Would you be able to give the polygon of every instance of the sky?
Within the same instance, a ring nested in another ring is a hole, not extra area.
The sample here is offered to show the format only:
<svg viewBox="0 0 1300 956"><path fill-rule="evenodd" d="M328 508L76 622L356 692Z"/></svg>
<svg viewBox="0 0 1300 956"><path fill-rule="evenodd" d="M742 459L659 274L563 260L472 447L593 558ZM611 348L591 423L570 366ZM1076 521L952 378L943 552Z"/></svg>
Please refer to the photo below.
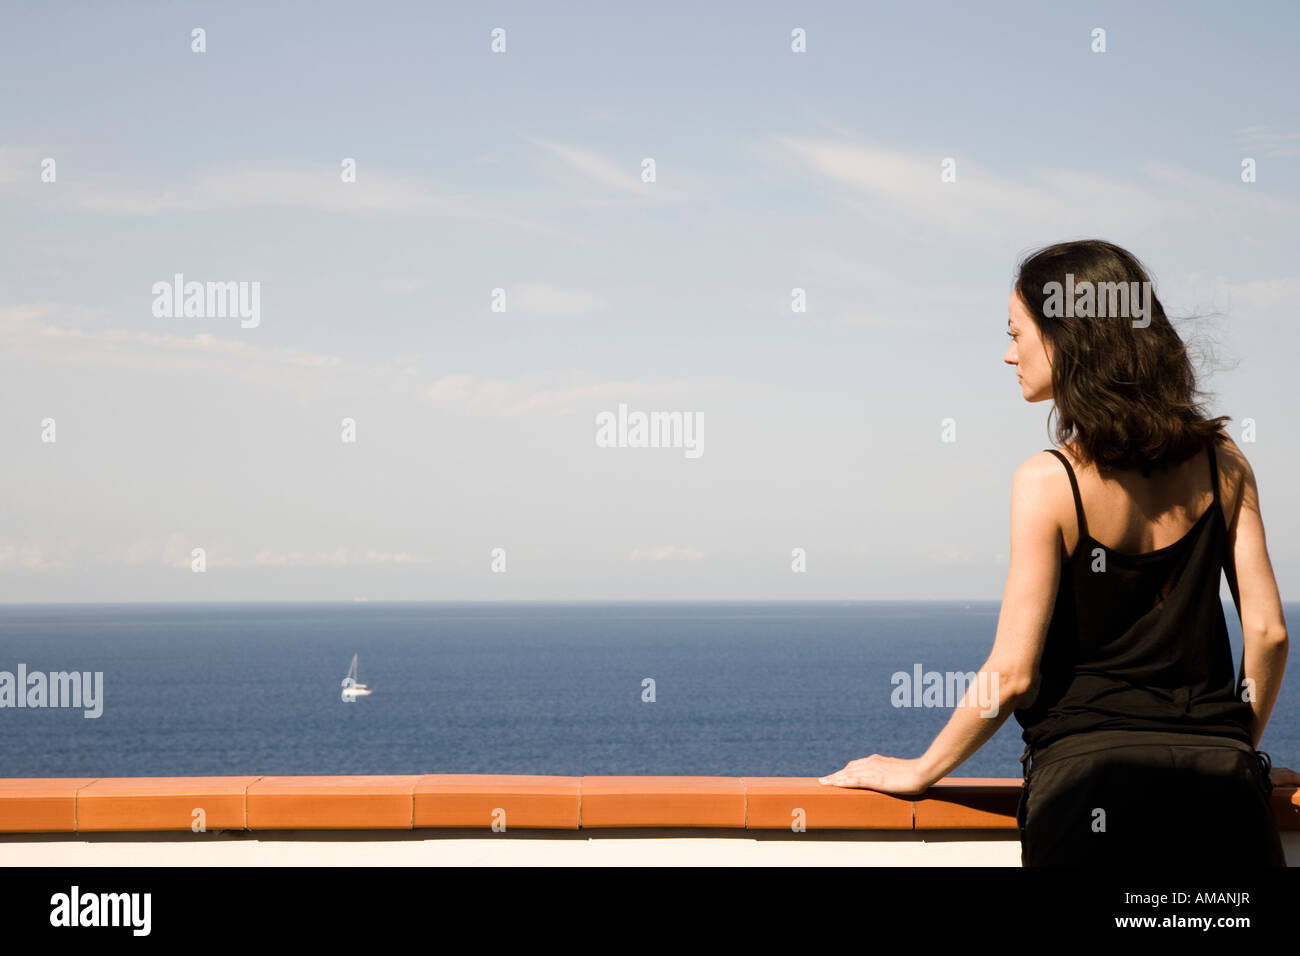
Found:
<svg viewBox="0 0 1300 956"><path fill-rule="evenodd" d="M1025 403L1006 354L1007 300L1018 259L1046 243L1096 236L1135 252L1198 358L1208 415L1222 415L1255 468L1272 559L1284 600L1300 600L1295 375L1300 259L1299 7L1294 4L960 3L32 4L5 2L0 60L0 601L994 599L1006 584L1011 476L1020 463L1051 444L1047 403ZM638 447L625 431L602 443L597 423L624 414L674 412L696 427L696 447ZM176 278L257 293L256 317L159 302Z"/></svg>

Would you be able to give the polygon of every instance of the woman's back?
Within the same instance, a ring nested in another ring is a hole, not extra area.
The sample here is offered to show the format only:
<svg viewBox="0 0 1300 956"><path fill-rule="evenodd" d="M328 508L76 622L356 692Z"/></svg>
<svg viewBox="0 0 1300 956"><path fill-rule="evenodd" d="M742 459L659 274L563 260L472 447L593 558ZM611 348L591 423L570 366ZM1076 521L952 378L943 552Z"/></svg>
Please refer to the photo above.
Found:
<svg viewBox="0 0 1300 956"><path fill-rule="evenodd" d="M1095 466L1082 464L1073 448L1068 444L1059 450L1066 455L1074 472L1084 506L1086 526L1094 545L1100 544L1110 551L1132 555L1143 554L1167 548L1183 539L1214 504L1215 498L1208 447L1188 459L1145 477L1137 470L1100 472ZM1239 488L1229 479L1222 451L1216 448L1215 463L1219 476L1220 520L1231 514ZM1080 541L1073 500L1068 485L1064 487L1063 509L1070 519L1062 521L1066 557L1073 555Z"/></svg>
<svg viewBox="0 0 1300 956"><path fill-rule="evenodd" d="M1044 746L1065 736L1099 730L1145 730L1219 735L1250 743L1251 708L1240 696L1219 593L1225 562L1229 559L1228 531L1215 450L1208 446L1188 459L1145 478L1135 472L1102 473L1074 465L1062 451L1049 449L1060 461L1071 488L1073 520L1062 521L1065 557L1036 687L1015 713L1027 745Z"/></svg>

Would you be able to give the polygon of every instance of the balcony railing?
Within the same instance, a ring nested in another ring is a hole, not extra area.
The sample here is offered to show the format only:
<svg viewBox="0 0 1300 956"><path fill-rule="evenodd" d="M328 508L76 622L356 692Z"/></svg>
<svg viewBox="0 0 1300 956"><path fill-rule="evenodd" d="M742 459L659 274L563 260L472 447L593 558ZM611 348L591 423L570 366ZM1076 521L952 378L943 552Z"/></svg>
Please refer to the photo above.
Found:
<svg viewBox="0 0 1300 956"><path fill-rule="evenodd" d="M1014 778L947 778L914 799L821 785L815 778L667 776L556 776L434 774L385 776L272 776L0 779L0 853L5 863L218 865L222 863L557 863L754 862L1020 865L1015 815L1022 781ZM1300 795L1295 787L1277 787L1271 799L1290 864L1300 866ZM673 843L670 855L652 848L645 841L658 836Z"/></svg>

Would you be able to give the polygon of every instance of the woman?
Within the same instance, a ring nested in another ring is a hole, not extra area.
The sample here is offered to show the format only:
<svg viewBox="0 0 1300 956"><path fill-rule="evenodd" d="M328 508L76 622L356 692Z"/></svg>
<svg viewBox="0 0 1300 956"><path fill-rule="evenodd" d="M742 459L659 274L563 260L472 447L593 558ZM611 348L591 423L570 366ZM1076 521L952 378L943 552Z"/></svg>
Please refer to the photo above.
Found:
<svg viewBox="0 0 1300 956"><path fill-rule="evenodd" d="M992 679L977 682L923 756L912 760L873 756L853 761L822 783L917 795L961 764L994 734L1012 710L1023 729L1025 779L1017 815L1024 866L1149 864L1235 867L1286 865L1268 797L1274 784L1300 784L1300 773L1271 765L1267 755L1256 750L1279 691L1289 645L1282 608L1266 548L1255 479L1248 461L1220 425L1229 418L1204 419L1186 350L1153 293L1145 269L1130 253L1105 241L1078 241L1049 246L1023 260L1010 298L1008 364L1015 366L1026 401L1054 400L1058 445L1023 462L1013 477L1010 566L994 646L982 670ZM1241 673L1235 674L1219 592L1225 569L1241 620L1245 642ZM994 715L977 694L982 683L999 697Z"/></svg>

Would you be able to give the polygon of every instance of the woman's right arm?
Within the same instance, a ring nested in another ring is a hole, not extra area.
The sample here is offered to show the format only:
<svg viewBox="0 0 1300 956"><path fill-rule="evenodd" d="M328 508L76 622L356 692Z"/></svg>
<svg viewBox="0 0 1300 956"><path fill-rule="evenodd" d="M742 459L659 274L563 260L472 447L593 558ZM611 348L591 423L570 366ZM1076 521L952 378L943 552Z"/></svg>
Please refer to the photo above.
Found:
<svg viewBox="0 0 1300 956"><path fill-rule="evenodd" d="M1258 490L1253 470L1242 452L1228 437L1219 447L1219 456L1225 477L1235 489L1228 521L1228 560L1225 568L1240 617L1244 642L1243 669L1253 696L1251 706L1253 711L1252 738L1257 749L1280 690L1288 652L1288 634L1277 584L1268 554L1260 509Z"/></svg>

